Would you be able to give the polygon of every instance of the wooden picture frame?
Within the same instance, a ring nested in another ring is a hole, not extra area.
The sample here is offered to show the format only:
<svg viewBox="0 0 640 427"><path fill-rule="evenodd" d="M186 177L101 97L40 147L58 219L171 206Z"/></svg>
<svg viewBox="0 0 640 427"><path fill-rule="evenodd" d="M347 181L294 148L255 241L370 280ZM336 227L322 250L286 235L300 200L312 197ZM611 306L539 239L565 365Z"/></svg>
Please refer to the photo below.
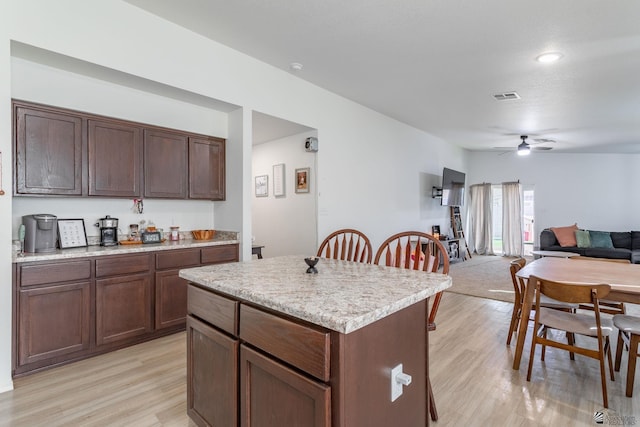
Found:
<svg viewBox="0 0 640 427"><path fill-rule="evenodd" d="M277 164L273 166L273 192L275 197L285 197L285 167L284 163L281 164Z"/></svg>
<svg viewBox="0 0 640 427"><path fill-rule="evenodd" d="M57 219L58 239L60 249L79 247L87 247L87 240L86 231L83 219Z"/></svg>
<svg viewBox="0 0 640 427"><path fill-rule="evenodd" d="M309 193L310 189L310 181L309 183L310 175L310 168L299 168L295 170L295 193Z"/></svg>
<svg viewBox="0 0 640 427"><path fill-rule="evenodd" d="M255 176L255 196L258 197L267 197L268 195L268 175L261 175L259 176Z"/></svg>

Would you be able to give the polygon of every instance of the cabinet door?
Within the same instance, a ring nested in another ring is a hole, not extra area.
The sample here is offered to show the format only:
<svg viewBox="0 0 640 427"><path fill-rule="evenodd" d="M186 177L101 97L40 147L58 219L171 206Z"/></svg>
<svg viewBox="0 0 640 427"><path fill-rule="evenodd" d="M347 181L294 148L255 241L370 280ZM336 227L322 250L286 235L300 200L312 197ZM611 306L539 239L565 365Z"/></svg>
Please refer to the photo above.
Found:
<svg viewBox="0 0 640 427"><path fill-rule="evenodd" d="M15 125L16 151L15 194L35 194L77 196L82 195L82 167L83 157L82 118L71 114L59 113L51 110L32 108L16 105L14 121Z"/></svg>
<svg viewBox="0 0 640 427"><path fill-rule="evenodd" d="M183 199L187 198L187 136L180 134L157 130L145 129L144 134L144 197L175 198Z"/></svg>
<svg viewBox="0 0 640 427"><path fill-rule="evenodd" d="M242 344L240 351L241 405L241 426L246 427L253 426L270 427L293 426L328 427L331 423L330 387L325 384L312 380L257 352Z"/></svg>
<svg viewBox="0 0 640 427"><path fill-rule="evenodd" d="M18 340L18 366L64 355L88 349L90 344L90 284L86 282L52 286L40 288L23 290L19 292L19 322L17 330Z"/></svg>
<svg viewBox="0 0 640 427"><path fill-rule="evenodd" d="M96 345L102 345L142 335L152 331L153 327L152 318L151 281L148 274L140 274L113 278L96 280Z"/></svg>
<svg viewBox="0 0 640 427"><path fill-rule="evenodd" d="M140 127L132 124L93 120L89 120L88 127L89 187L88 194L95 196L105 196L137 198L141 196L142 192L142 132Z"/></svg>
<svg viewBox="0 0 640 427"><path fill-rule="evenodd" d="M177 325L184 325L187 312L187 290L188 282L178 276L179 270L170 270L155 273L155 328L159 329Z"/></svg>
<svg viewBox="0 0 640 427"><path fill-rule="evenodd" d="M238 341L199 321L188 315L187 320L187 406L188 414L199 426L237 426L238 410Z"/></svg>
<svg viewBox="0 0 640 427"><path fill-rule="evenodd" d="M216 138L197 138L191 137L189 140L189 198L194 199L225 200L225 140Z"/></svg>

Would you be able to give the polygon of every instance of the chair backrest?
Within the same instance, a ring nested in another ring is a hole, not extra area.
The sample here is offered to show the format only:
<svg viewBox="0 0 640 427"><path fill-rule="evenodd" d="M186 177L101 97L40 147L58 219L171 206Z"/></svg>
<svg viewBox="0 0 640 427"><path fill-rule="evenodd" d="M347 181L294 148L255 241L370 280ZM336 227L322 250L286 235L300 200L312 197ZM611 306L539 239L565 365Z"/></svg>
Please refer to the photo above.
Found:
<svg viewBox="0 0 640 427"><path fill-rule="evenodd" d="M384 241L377 251L374 260L374 264L445 274L449 274L449 259L448 252L440 241L432 235L417 231L408 231L395 234ZM433 298L428 321L428 330L435 330L435 319L440 302L442 298L443 292L439 292Z"/></svg>
<svg viewBox="0 0 640 427"><path fill-rule="evenodd" d="M631 263L631 261L627 259L623 259L601 258L597 257L579 256L574 256L569 258L572 260L589 260L596 261L613 262L629 264Z"/></svg>
<svg viewBox="0 0 640 427"><path fill-rule="evenodd" d="M529 285L535 285L538 292L536 298L536 303L538 306L539 295L543 294L555 300L570 303L592 303L596 308L599 300L607 296L610 292L610 285L606 284L585 284L561 282L552 281L540 278L533 275L529 277Z"/></svg>
<svg viewBox="0 0 640 427"><path fill-rule="evenodd" d="M373 253L371 244L367 236L363 233L354 229L341 229L332 233L323 241L318 250L317 256L327 258L337 259L349 261L371 263Z"/></svg>
<svg viewBox="0 0 640 427"><path fill-rule="evenodd" d="M515 294L515 301L522 302L522 299L525 288L525 284L523 279L516 276L517 272L523 268L526 264L526 258L518 258L510 261L510 272Z"/></svg>

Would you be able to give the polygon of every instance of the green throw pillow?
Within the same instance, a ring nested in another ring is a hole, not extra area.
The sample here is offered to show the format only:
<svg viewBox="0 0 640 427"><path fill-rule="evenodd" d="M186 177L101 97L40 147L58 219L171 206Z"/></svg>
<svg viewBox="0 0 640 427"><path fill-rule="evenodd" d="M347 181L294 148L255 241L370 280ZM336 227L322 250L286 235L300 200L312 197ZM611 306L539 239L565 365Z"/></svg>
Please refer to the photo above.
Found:
<svg viewBox="0 0 640 427"><path fill-rule="evenodd" d="M578 248L587 248L591 247L591 242L590 235L589 231L585 230L576 230L575 233Z"/></svg>
<svg viewBox="0 0 640 427"><path fill-rule="evenodd" d="M591 247L604 248L614 248L609 232L595 231L589 231L589 234L591 242Z"/></svg>

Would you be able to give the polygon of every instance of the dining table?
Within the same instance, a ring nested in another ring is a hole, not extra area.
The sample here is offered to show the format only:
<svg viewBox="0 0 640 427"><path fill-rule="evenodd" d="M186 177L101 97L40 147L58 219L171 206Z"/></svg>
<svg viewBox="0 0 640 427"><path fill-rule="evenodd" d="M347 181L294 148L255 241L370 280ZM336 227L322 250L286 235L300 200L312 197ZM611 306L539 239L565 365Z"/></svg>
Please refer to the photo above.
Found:
<svg viewBox="0 0 640 427"><path fill-rule="evenodd" d="M611 289L605 299L613 301L640 304L640 264L609 262L605 260L576 260L569 258L542 257L529 263L515 274L526 282L521 315L513 364L513 370L519 370L534 296L534 286L529 286L528 277L533 276L553 281L586 284L609 284Z"/></svg>

